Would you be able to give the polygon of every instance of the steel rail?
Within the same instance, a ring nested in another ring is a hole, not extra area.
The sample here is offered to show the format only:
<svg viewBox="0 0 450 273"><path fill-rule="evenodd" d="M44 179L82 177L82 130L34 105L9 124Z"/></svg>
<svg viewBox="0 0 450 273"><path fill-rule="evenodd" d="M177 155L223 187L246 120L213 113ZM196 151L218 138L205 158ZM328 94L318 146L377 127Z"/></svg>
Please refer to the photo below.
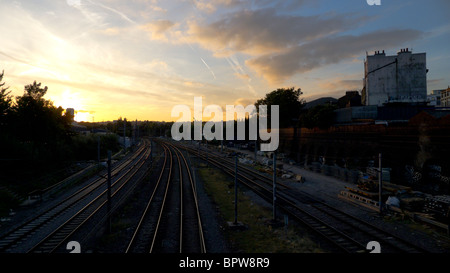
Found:
<svg viewBox="0 0 450 273"><path fill-rule="evenodd" d="M101 177L84 186L67 197L46 209L37 215L35 215L2 235L0 239L0 251L7 250L11 245L16 244L26 237L68 210L70 208L76 205L80 201L87 197L91 193L103 185L106 180L104 177ZM122 162L112 170L112 177L114 177L127 167L144 151L145 145L143 145L129 158Z"/></svg>
<svg viewBox="0 0 450 273"><path fill-rule="evenodd" d="M412 243L390 233L378 227L366 222L343 211L337 209L311 196L307 197L313 202L309 205L320 211L327 214L335 219L353 227L359 231L371 236L379 241L386 243L397 251L404 252L404 251L413 252L428 252L428 251ZM340 231L319 219L315 216L296 205L294 200L301 202L305 200L300 199L296 191L297 197L287 191L279 191L277 198L285 202L291 209L286 209L290 212L292 208L314 218L338 232L343 236L353 241L363 250L366 249L364 245L356 241L350 237L353 234L346 234ZM258 190L259 194L265 196L264 198L271 200L268 196L271 192L271 188L266 188L256 182L254 178L261 178L264 183L268 184L271 179L252 170L247 168L242 168L246 173L251 175L253 178L245 176L240 171L239 175L249 182L267 192L266 194L265 194ZM210 157L207 159L219 168L224 169L229 175L234 176L232 168L226 165L231 163L222 163ZM199 157L205 158L205 156L200 154L194 149L184 147L182 148L188 150L192 153L196 153ZM256 188L241 180L248 187L254 190ZM361 228L358 224L366 226L366 228ZM345 215L345 217L340 217L335 214ZM301 193L302 196L306 196L306 193ZM306 224L311 227L311 222ZM368 232L367 228L373 230ZM376 237L375 236L374 232L378 233ZM216 159L221 159L218 155ZM328 211L325 211L324 207L326 207ZM320 204L320 206L314 204ZM298 219L304 222L302 219ZM353 222L359 222L357 224Z"/></svg>
<svg viewBox="0 0 450 273"><path fill-rule="evenodd" d="M163 213L165 205L167 195L172 176L173 162L173 158L172 151L168 148L169 155L170 161L169 172L166 186L162 202L162 206L161 207L156 225L150 247L149 253L152 253L155 246L156 241Z"/></svg>
<svg viewBox="0 0 450 273"><path fill-rule="evenodd" d="M67 220L56 229L31 248L28 252L34 252L41 248L45 247L46 242L50 244L50 253L53 252L77 230L100 210L103 206L107 204L107 200L96 207L93 206L96 201L101 201L100 198L106 196L108 190L106 189L92 200L75 214ZM117 185L118 188L111 194L111 198L115 196L134 176L141 168L149 157L149 148L148 146L146 152L141 156L137 162L133 164L130 168L111 185L111 189ZM88 210L92 208L94 209L93 213ZM50 242L56 237L56 242Z"/></svg>
<svg viewBox="0 0 450 273"><path fill-rule="evenodd" d="M163 145L165 157L164 158L164 162L159 176L152 194L147 202L147 204L136 227L125 251L125 253L129 253L136 242L138 234L141 230L144 220L148 214L150 207L153 202L154 197L158 188L166 167L168 155L168 149L164 146Z"/></svg>
<svg viewBox="0 0 450 273"><path fill-rule="evenodd" d="M178 154L179 154L183 160L185 169L186 169L188 174L189 182L192 192L192 196L194 200L196 217L197 219L198 230L199 244L199 248L201 253L206 253L206 246L205 241L202 224L197 195L196 188L194 184L194 180L192 175L190 169L189 165L185 157L181 151L175 146L171 144L168 145L172 146L176 151L177 156L179 159ZM180 252L182 252L182 239L180 242ZM182 173L181 167L181 163L180 166L180 173Z"/></svg>

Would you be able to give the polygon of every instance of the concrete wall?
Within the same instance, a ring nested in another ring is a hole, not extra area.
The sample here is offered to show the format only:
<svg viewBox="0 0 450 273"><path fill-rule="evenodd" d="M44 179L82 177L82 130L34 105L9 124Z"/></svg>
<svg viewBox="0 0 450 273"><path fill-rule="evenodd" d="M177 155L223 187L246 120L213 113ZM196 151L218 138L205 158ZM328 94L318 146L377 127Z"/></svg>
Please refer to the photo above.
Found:
<svg viewBox="0 0 450 273"><path fill-rule="evenodd" d="M365 106L351 107L338 109L334 111L336 115L335 116L335 122L338 123L350 123L355 120L372 119L377 119L378 113L377 115L378 111L377 106L373 105L374 106Z"/></svg>
<svg viewBox="0 0 450 273"><path fill-rule="evenodd" d="M385 168L392 168L391 179L394 183L404 180L405 166L409 165L419 169L430 164L442 166L443 176L450 176L450 162L448 158L450 151L450 123L430 124L429 119L435 119L426 113L411 119L411 124L387 125L354 125L330 127L326 130L316 128L314 129L301 128L294 139L293 128L280 129L280 147L279 151L284 153L303 165L318 162L322 156L327 164L331 166L335 164L342 167L345 160L348 167L367 167L369 159L377 162L379 153L382 153Z"/></svg>
<svg viewBox="0 0 450 273"><path fill-rule="evenodd" d="M426 102L427 98L426 71L426 53L418 53L414 54L409 51L405 51L393 56L387 56L383 53L379 53L368 57L365 63L365 74L366 76L364 80L366 91L364 105L376 105L381 106L386 103L398 102L415 103L421 103ZM397 64L393 62L397 59ZM393 63L389 65L386 64Z"/></svg>

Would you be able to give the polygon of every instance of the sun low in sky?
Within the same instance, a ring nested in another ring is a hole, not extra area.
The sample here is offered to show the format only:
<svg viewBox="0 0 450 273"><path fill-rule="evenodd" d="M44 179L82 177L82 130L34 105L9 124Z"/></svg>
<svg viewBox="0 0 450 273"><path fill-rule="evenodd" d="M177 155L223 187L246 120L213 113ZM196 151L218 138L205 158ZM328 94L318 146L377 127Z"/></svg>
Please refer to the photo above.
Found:
<svg viewBox="0 0 450 273"><path fill-rule="evenodd" d="M450 35L449 2L445 0L422 1L416 0L381 0L380 6L369 6L366 0L297 0L293 1L195 0L68 0L64 1L44 0L0 0L0 71L5 70L4 80L14 95L22 95L24 86L36 80L49 88L46 96L57 106L76 109L78 121L105 121L125 117L131 120L172 120L171 109L178 104L193 105L194 96L202 96L204 105L251 104L269 92L281 87L301 87L305 100L326 96L339 97L344 95L346 90L361 90L366 52L372 55L374 50L384 50L389 55L395 54L402 48L412 48L413 53L427 52L428 92L434 89L443 89L450 85L450 54L448 50Z"/></svg>

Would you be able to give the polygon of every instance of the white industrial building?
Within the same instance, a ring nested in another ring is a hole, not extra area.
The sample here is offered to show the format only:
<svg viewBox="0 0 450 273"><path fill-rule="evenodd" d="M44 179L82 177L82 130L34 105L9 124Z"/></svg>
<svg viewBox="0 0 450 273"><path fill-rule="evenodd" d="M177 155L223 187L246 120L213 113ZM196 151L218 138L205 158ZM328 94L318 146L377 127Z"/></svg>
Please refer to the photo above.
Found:
<svg viewBox="0 0 450 273"><path fill-rule="evenodd" d="M427 81L426 76L427 72L426 63L426 53L413 53L407 49L402 49L396 55L390 56L386 56L385 52L376 51L374 55L367 55L364 64L365 71L364 84L362 92L362 104L367 105L375 105L382 106L391 103L425 104L427 101Z"/></svg>

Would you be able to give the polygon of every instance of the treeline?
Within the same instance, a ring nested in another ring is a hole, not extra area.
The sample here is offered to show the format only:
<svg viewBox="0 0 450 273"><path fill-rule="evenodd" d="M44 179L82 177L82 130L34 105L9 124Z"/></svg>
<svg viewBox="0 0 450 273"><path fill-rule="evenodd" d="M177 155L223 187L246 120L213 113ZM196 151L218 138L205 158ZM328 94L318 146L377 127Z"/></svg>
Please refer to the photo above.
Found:
<svg viewBox="0 0 450 273"><path fill-rule="evenodd" d="M265 97L256 101L255 105L279 105L279 109L280 113L279 117L280 119L279 123L281 128L297 127L298 128L302 127L307 128L318 128L325 129L333 125L335 115L334 110L338 109L337 105L327 104L323 104L307 109L305 100L301 98L302 92L300 88L296 89L293 87L288 88L280 88L266 94Z"/></svg>
<svg viewBox="0 0 450 273"><path fill-rule="evenodd" d="M73 160L80 160L97 159L98 136L79 136L71 130L71 122L73 118L60 107L54 106L52 102L44 98L48 88L35 81L31 84L25 86L23 95L13 97L3 81L3 71L0 75L0 141L1 149L0 160L4 161L19 160L26 160L45 164L49 163L56 164ZM268 117L268 127L271 127L271 120L270 105L279 105L279 122L280 128L295 127L306 127L311 128L315 127L326 128L332 124L335 106L321 105L311 109L304 109L305 102L301 97L302 93L300 88L280 88L268 93L262 98L256 101L255 105L257 110L259 105L267 105L269 110ZM173 122L135 121L120 118L116 121L107 124L102 127L112 133L100 136L101 156L105 155L107 150L117 151L120 147L116 137L124 135L135 140L139 137L146 136L160 136L171 137L171 130ZM99 127L97 123L79 123L92 130ZM244 122L246 135L244 139L249 139L249 123L247 118ZM234 139L237 139L237 121L235 121ZM226 135L226 125L224 121L222 134ZM193 139L195 130L191 130Z"/></svg>
<svg viewBox="0 0 450 273"><path fill-rule="evenodd" d="M259 111L259 105L266 105L268 110L267 117L267 127L270 128L272 124L270 106L275 105L279 105L279 128L298 127L313 128L317 127L323 129L325 129L333 125L335 115L334 111L339 107L333 104L323 104L307 109L305 108L306 102L301 97L302 93L300 88L291 87L289 88L279 88L268 93L262 98L255 101L256 110ZM154 136L160 136L171 137L171 129L173 122L160 122L146 121L139 123L139 131L141 135ZM126 124L126 136L132 137L133 122L120 119L115 123L108 123L107 129L120 135L123 135L123 130L124 121ZM247 116L244 120L234 121L234 140L238 139L237 135L239 123L244 123L245 133L244 141L253 138L249 136L249 120ZM225 121L222 121L223 139L226 139L227 126ZM191 139L194 139L194 122L191 122ZM215 124L211 129L215 133ZM202 129L206 123L202 122ZM212 141L212 143L217 143L220 141Z"/></svg>
<svg viewBox="0 0 450 273"><path fill-rule="evenodd" d="M271 118L270 106L275 105L279 105L279 128L300 127L313 128L317 127L325 129L331 126L334 120L334 111L338 106L329 104L318 105L309 109L305 108L306 103L301 97L302 93L300 88L291 87L289 88L279 88L268 93L262 98L254 102L257 110L259 110L259 105L267 105L268 113L267 127L270 128L272 123ZM123 137L125 129L125 136L132 138L133 136L171 137L171 129L174 122L140 121L136 123L134 121L130 121L125 118L120 117L117 121L107 123L104 128ZM234 121L234 139L237 139L238 123L240 122L244 123L245 131L245 140L250 139L249 134L249 121L247 116L244 120ZM224 139L225 139L227 127L224 120L222 126ZM194 139L194 122L191 122L191 139ZM85 123L79 123L88 127L95 126L95 124ZM202 129L206 123L202 122ZM216 130L213 125L212 131Z"/></svg>
<svg viewBox="0 0 450 273"><path fill-rule="evenodd" d="M148 136L154 137L165 136L170 137L170 132L173 122L143 121L130 121L125 118L120 117L116 122L108 122L105 127L109 132L112 132L120 136L124 136L124 129L125 131L125 136L131 138L135 135L135 138L139 137Z"/></svg>
<svg viewBox="0 0 450 273"><path fill-rule="evenodd" d="M321 104L323 105L318 105L312 108L303 110L300 116L298 126L311 129L314 128L326 129L334 124L335 114L334 110L338 109L338 106L334 104Z"/></svg>
<svg viewBox="0 0 450 273"><path fill-rule="evenodd" d="M52 166L56 167L71 161L97 159L97 147L98 139L94 136L79 136L71 130L71 123L74 117L64 112L64 108L54 106L53 102L44 98L48 90L48 86L43 86L35 81L31 84L25 86L23 95L13 97L3 81L4 71L0 75L0 159L4 168L24 164L31 165L35 168ZM117 136L111 135L101 136L102 152L106 154L106 149L118 150Z"/></svg>

